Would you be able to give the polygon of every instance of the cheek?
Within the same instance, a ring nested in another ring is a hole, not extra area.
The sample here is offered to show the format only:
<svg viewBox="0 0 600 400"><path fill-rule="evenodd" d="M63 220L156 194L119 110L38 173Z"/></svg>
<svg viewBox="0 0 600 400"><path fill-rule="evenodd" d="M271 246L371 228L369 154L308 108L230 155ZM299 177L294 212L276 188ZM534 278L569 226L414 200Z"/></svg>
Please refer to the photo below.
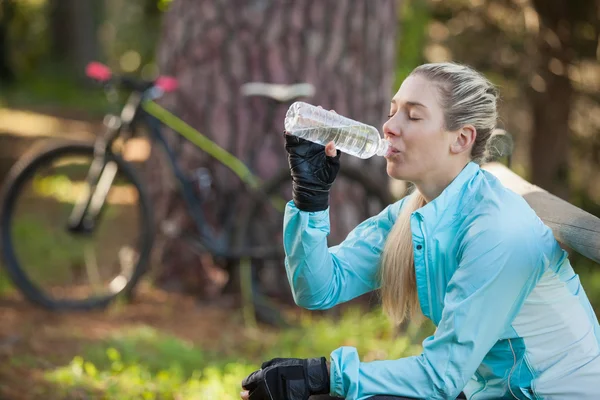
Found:
<svg viewBox="0 0 600 400"><path fill-rule="evenodd" d="M424 123L412 133L409 138L413 146L432 154L437 154L447 146L447 137L444 131L438 124Z"/></svg>
<svg viewBox="0 0 600 400"><path fill-rule="evenodd" d="M430 154L434 154L438 152L434 149L440 144L437 144L439 134L428 126L424 124L422 125L413 125L410 130L407 130L403 137L404 142L406 147L408 156L417 154L421 157Z"/></svg>

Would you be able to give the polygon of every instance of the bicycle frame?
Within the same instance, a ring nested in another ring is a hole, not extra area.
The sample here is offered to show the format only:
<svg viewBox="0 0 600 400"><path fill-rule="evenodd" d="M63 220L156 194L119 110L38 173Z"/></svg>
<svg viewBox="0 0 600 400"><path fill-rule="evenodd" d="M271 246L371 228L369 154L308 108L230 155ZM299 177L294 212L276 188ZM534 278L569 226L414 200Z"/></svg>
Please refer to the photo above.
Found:
<svg viewBox="0 0 600 400"><path fill-rule="evenodd" d="M105 123L107 129L106 133L98 138L95 144L95 155L87 179L89 188L77 202L69 218L69 228L73 231L88 231L94 228L94 222L100 213L108 192L117 173L116 166L106 162L106 152L112 152L113 143L121 135L125 141L131 136L124 136L124 131L131 135L137 123L142 122L148 127L151 141L160 146L166 156L175 177L179 184L179 188L188 212L197 229L199 236L185 237L189 244L201 251L208 251L216 256L230 259L243 257L250 253L250 249L234 249L213 233L201 208L201 200L197 195L187 175L179 166L175 152L169 145L161 130L163 125L170 128L227 167L239 177L255 198L264 198L261 188L262 184L261 180L249 170L243 162L210 139L161 106L137 92L133 92L122 110L120 118L116 117L109 118ZM268 199L279 212L283 212L286 201L282 197L273 196Z"/></svg>
<svg viewBox="0 0 600 400"><path fill-rule="evenodd" d="M174 151L169 145L161 132L161 125L168 127L211 156L227 167L240 178L247 187L255 199L270 201L274 208L282 213L285 207L286 200L281 197L273 195L267 199L261 189L263 182L239 159L229 152L170 112L153 101L147 100L141 103L140 117L144 119L150 130L153 142L159 144L167 156L174 173L180 184L181 191L189 213L193 219L204 241L202 245L206 246L210 252L221 257L238 258L245 255L249 250L245 252L240 249L233 251L230 247L222 245L209 230L203 213L197 205L199 201L186 175L178 165Z"/></svg>
<svg viewBox="0 0 600 400"><path fill-rule="evenodd" d="M191 240L193 245L206 247L210 252L219 256L226 257L228 254L226 246L219 245L219 241L210 230L201 207L196 207L200 202L186 175L177 162L177 158L174 151L169 145L161 132L161 122L150 114L146 113L140 116L148 127L152 142L159 145L167 157L168 162L176 179L179 184L179 189L189 214L193 221L200 235L200 241Z"/></svg>

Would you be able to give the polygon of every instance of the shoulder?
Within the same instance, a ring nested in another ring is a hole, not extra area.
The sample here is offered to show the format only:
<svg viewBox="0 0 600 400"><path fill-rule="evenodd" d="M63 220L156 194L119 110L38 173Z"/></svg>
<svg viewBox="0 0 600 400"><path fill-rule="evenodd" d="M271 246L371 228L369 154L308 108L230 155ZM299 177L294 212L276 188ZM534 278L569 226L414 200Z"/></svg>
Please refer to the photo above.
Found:
<svg viewBox="0 0 600 400"><path fill-rule="evenodd" d="M460 253L469 247L475 246L484 249L501 248L507 251L537 252L543 250L546 244L553 245L554 239L550 229L541 220L523 197L506 188L496 177L485 171L481 171L477 184L473 186L471 195L461 212L461 238Z"/></svg>
<svg viewBox="0 0 600 400"><path fill-rule="evenodd" d="M539 229L543 222L523 197L507 188L493 175L484 170L480 170L476 185L471 188L468 198L463 207L461 214L466 221L476 227L488 227L493 230L510 233L525 232L529 229Z"/></svg>

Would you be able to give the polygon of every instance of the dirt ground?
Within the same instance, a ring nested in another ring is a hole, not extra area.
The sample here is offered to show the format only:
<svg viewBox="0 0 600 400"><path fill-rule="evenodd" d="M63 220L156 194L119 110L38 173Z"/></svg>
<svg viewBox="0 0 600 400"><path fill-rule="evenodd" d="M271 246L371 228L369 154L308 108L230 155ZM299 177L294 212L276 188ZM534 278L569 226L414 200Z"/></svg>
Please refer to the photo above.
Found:
<svg viewBox="0 0 600 400"><path fill-rule="evenodd" d="M192 297L169 293L143 286L131 304L115 305L104 311L96 311L84 313L55 313L46 311L30 305L18 295L0 298L0 399L15 400L35 398L35 393L39 392L40 385L50 385L42 379L43 371L68 364L76 355L80 355L86 344L108 338L111 333L132 327L146 325L162 332L176 336L204 348L217 349L223 345L223 332L237 332L240 328L240 320L225 309L198 304ZM26 361L16 365L14 359Z"/></svg>

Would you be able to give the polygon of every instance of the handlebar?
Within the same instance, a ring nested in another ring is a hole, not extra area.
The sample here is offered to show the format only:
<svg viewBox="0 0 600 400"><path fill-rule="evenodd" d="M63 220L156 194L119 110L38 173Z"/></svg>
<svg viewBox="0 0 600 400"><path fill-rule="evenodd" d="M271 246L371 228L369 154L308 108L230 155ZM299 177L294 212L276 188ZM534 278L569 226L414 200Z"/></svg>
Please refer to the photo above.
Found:
<svg viewBox="0 0 600 400"><path fill-rule="evenodd" d="M116 85L121 86L130 91L143 92L155 87L165 93L176 91L179 85L176 78L168 76L159 76L155 81L149 81L136 78L129 76L115 76L109 67L99 62L91 62L86 67L86 75L90 78L94 80L108 85L112 83Z"/></svg>

